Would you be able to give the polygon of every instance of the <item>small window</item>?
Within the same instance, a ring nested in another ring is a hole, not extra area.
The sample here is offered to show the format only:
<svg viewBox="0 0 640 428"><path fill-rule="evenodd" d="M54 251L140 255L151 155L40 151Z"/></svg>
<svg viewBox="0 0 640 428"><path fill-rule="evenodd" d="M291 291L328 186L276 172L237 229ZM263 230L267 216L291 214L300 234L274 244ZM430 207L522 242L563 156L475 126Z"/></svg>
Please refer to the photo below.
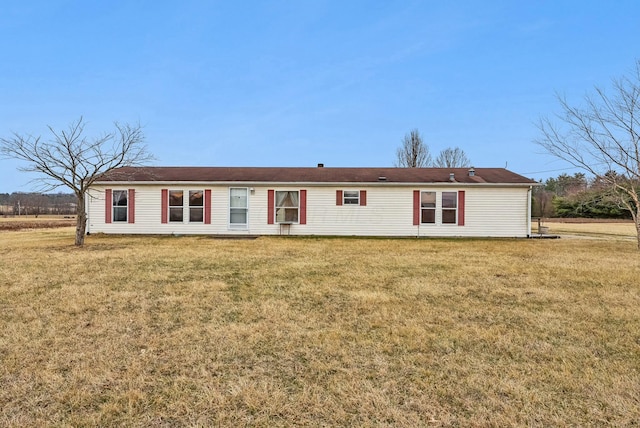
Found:
<svg viewBox="0 0 640 428"><path fill-rule="evenodd" d="M457 192L442 192L442 224L457 224Z"/></svg>
<svg viewBox="0 0 640 428"><path fill-rule="evenodd" d="M202 223L204 220L204 199L203 194L205 193L201 190L190 190L189 193L189 222L193 222Z"/></svg>
<svg viewBox="0 0 640 428"><path fill-rule="evenodd" d="M436 202L436 192L421 192L421 223L426 224L435 224Z"/></svg>
<svg viewBox="0 0 640 428"><path fill-rule="evenodd" d="M351 191L345 190L343 193L343 203L344 205L348 205L352 204L354 205L358 205L360 204L359 195L360 197L360 192L356 190L357 191Z"/></svg>
<svg viewBox="0 0 640 428"><path fill-rule="evenodd" d="M113 222L127 222L128 204L128 190L114 190L112 193L113 215Z"/></svg>
<svg viewBox="0 0 640 428"><path fill-rule="evenodd" d="M169 192L169 222L183 222L183 191L171 190Z"/></svg>
<svg viewBox="0 0 640 428"><path fill-rule="evenodd" d="M229 198L230 197L229 205L230 209L229 216L229 222L231 226L247 226L248 210L248 188L230 188Z"/></svg>
<svg viewBox="0 0 640 428"><path fill-rule="evenodd" d="M299 207L299 191L275 191L275 215L277 223L298 223Z"/></svg>

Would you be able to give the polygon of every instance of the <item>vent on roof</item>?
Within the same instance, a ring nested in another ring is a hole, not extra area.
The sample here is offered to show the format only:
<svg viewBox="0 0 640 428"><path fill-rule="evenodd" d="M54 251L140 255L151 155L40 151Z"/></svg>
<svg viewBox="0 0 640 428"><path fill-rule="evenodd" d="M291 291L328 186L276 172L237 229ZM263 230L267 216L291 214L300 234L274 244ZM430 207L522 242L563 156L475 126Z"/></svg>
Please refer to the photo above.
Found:
<svg viewBox="0 0 640 428"><path fill-rule="evenodd" d="M455 182L455 177L453 172L451 172L449 176L449 180L453 182L454 180Z"/></svg>
<svg viewBox="0 0 640 428"><path fill-rule="evenodd" d="M385 176L379 176L378 179L378 181L387 181L387 177Z"/></svg>
<svg viewBox="0 0 640 428"><path fill-rule="evenodd" d="M319 168L323 168L324 166L324 164L322 163L318 163L317 166Z"/></svg>
<svg viewBox="0 0 640 428"><path fill-rule="evenodd" d="M468 173L470 177L475 176L475 170L472 166L468 171Z"/></svg>

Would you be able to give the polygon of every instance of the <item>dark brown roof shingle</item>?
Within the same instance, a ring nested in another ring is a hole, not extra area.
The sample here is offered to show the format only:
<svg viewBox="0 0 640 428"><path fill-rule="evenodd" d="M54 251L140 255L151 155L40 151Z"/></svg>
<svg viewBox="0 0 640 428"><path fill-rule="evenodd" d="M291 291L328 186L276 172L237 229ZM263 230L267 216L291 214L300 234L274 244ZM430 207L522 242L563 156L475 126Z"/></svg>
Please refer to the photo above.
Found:
<svg viewBox="0 0 640 428"><path fill-rule="evenodd" d="M392 167L370 168L295 167L124 167L109 172L100 177L99 182L217 182L272 183L405 183L451 183L450 176L452 172L455 182L464 183L517 184L528 185L537 184L534 181L503 168L475 168L475 175L470 177L468 168L396 168Z"/></svg>

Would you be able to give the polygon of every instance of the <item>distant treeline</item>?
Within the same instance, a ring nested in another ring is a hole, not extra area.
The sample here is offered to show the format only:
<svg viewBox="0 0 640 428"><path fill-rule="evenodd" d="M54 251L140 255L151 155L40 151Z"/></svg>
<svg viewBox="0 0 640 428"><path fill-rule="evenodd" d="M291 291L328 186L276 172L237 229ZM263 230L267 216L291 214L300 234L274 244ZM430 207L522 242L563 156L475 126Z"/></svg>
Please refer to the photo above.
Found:
<svg viewBox="0 0 640 428"><path fill-rule="evenodd" d="M74 195L69 193L59 193L51 194L13 192L15 193L0 193L0 216L10 216L25 215L29 216L46 215L74 215L76 212L76 199Z"/></svg>
<svg viewBox="0 0 640 428"><path fill-rule="evenodd" d="M560 217L632 219L631 213L627 210L622 202L623 194L614 191L604 180L597 178L589 180L583 173L577 173L572 176L566 174L562 174L555 178L550 178L533 190L532 213L533 217ZM625 178L612 171L606 174L615 174L619 181Z"/></svg>

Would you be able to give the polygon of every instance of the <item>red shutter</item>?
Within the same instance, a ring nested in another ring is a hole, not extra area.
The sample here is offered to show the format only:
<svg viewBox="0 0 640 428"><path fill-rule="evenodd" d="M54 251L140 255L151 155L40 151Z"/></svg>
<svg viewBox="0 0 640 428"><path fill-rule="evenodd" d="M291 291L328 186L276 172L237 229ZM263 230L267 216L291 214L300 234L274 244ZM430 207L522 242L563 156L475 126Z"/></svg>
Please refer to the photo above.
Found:
<svg viewBox="0 0 640 428"><path fill-rule="evenodd" d="M204 223L207 224L211 224L211 191L212 190L208 189L204 191Z"/></svg>
<svg viewBox="0 0 640 428"><path fill-rule="evenodd" d="M128 223L135 223L135 189L128 189Z"/></svg>
<svg viewBox="0 0 640 428"><path fill-rule="evenodd" d="M420 223L420 191L418 190L414 190L413 195L413 225L419 225Z"/></svg>
<svg viewBox="0 0 640 428"><path fill-rule="evenodd" d="M162 189L161 192L161 223L166 224L164 223L168 223L168 189Z"/></svg>
<svg viewBox="0 0 640 428"><path fill-rule="evenodd" d="M366 190L361 190L360 193L360 206L366 206L367 204L367 195Z"/></svg>
<svg viewBox="0 0 640 428"><path fill-rule="evenodd" d="M307 190L300 190L300 213L299 224L306 224L307 204Z"/></svg>
<svg viewBox="0 0 640 428"><path fill-rule="evenodd" d="M112 189L106 189L105 192L105 223L112 223Z"/></svg>
<svg viewBox="0 0 640 428"><path fill-rule="evenodd" d="M465 224L465 191L458 191L458 226L464 226Z"/></svg>
<svg viewBox="0 0 640 428"><path fill-rule="evenodd" d="M274 190L269 189L271 190L268 190L268 208L267 206L268 211L267 216L268 224L274 224L274 219L275 201Z"/></svg>
<svg viewBox="0 0 640 428"><path fill-rule="evenodd" d="M343 205L343 191L341 190L337 190L336 193L336 205L339 206Z"/></svg>

